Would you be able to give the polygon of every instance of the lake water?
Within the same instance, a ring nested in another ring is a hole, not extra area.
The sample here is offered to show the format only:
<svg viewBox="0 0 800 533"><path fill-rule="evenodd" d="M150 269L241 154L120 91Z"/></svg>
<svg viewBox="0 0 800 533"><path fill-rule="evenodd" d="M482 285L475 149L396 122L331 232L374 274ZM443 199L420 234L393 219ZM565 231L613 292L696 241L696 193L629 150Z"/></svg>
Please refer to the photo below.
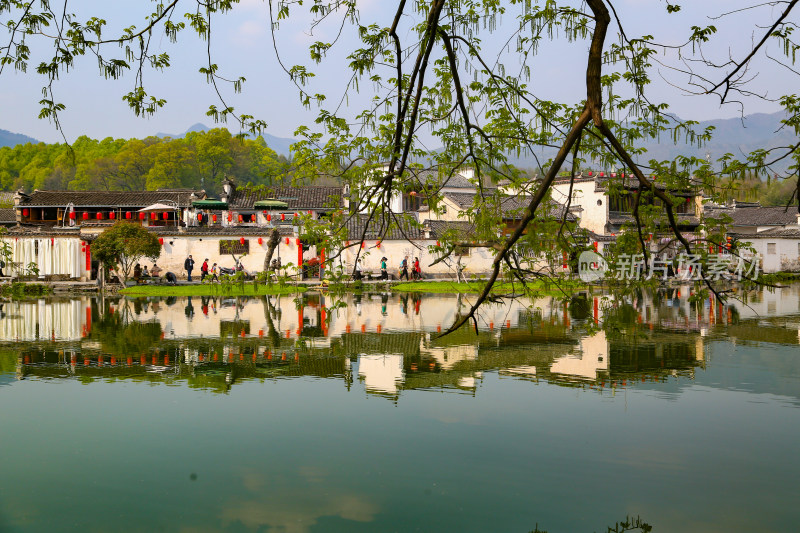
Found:
<svg viewBox="0 0 800 533"><path fill-rule="evenodd" d="M334 297L312 293L296 298L53 299L3 303L0 321L0 532L124 531L237 532L271 531L288 533L420 531L497 532L595 532L633 515L663 532L797 531L800 517L800 286L773 291L750 294L747 304L694 300L688 287L656 293L500 302L483 309L477 334L468 329L437 339L472 297L447 295Z"/></svg>

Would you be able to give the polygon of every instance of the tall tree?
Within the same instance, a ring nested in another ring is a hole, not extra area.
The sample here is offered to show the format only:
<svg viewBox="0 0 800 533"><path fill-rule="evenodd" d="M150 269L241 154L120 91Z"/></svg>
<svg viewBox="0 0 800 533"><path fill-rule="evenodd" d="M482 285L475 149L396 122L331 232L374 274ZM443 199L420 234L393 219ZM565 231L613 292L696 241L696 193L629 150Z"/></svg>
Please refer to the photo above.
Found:
<svg viewBox="0 0 800 533"><path fill-rule="evenodd" d="M156 236L140 225L126 222L120 221L115 223L112 227L100 234L92 244L92 251L96 259L100 261L107 267L117 272L124 285L131 276L135 266L141 259L146 257L155 261L161 253L161 247Z"/></svg>

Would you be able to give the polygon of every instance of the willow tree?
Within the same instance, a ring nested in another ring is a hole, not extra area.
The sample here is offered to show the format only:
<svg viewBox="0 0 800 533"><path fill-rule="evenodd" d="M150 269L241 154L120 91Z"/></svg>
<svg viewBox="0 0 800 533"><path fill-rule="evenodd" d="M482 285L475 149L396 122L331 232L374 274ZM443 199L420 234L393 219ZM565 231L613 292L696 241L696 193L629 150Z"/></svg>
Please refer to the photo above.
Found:
<svg viewBox="0 0 800 533"><path fill-rule="evenodd" d="M714 94L722 106L768 97L753 89L753 79L766 60L776 62L795 74L797 0L747 4L689 23L679 41L658 42L652 35L665 18L679 16L682 7L668 0L654 6L647 26L625 27L626 8L609 0L562 1L546 0L446 0L381 2L382 13L367 21L359 10L359 0L267 0L274 42L280 43L281 27L301 15L311 35L325 27L331 39L311 43L307 64L290 64L278 43L275 49L288 81L296 85L301 104L318 111L315 122L298 127L294 158L298 174L320 173L340 177L354 192L352 213L364 213L363 235L407 228L415 221L388 208L392 196L413 192L424 196L432 212L440 209L437 192L451 175L467 165L473 169L479 194L468 214L476 229L472 239L495 250L492 272L484 291L453 326L469 321L503 271L523 283L535 274L526 268L520 248L523 241L529 254L553 237L539 232L553 182L562 170L573 176L585 161L603 168L621 169L638 183L633 210L638 247L647 255L647 217L639 211L642 194L656 196L674 239L689 252L690 244L676 223L674 191L693 187L715 196L722 176L728 183L751 172L776 173L774 163L789 162L784 177L797 172L800 158L797 144L746 154L727 154L715 161L684 156L670 161L652 160L638 147L643 139L701 144L711 138L712 130L696 131L697 122L680 120L668 114L669 102L654 101L652 83L659 76L676 89L671 97ZM163 35L175 42L190 30L210 42L215 24L239 2L232 0L200 2L156 0L154 12L138 27L134 21L114 21L126 29L120 34L108 34L105 20L77 16L46 1L0 0L0 13L6 16L10 36L2 50L2 66L25 70L30 60L29 40L37 37L56 41L55 53L36 67L44 79L41 115L58 125L62 107L53 94L54 83L82 54L96 55L102 76L115 78L132 73L135 87L123 97L137 115L150 116L167 103L146 91L144 71L169 67L170 58L155 46ZM530 84L546 75L537 70L536 58L559 57L568 45L582 56L566 67L584 72L581 95L570 102L539 97ZM227 102L246 80L213 60L209 44L206 63L199 68L219 96L207 113L217 121L237 120L242 132L259 132L267 123L253 114L238 112ZM516 229L506 236L500 232L501 218L485 206L499 203L502 189L483 186L502 182L507 189L525 193L529 199ZM744 17L751 25L740 37L748 44L742 53L714 49L721 25ZM777 99L787 113L784 126L800 134L800 98L787 86ZM508 164L511 155L541 155L535 179ZM558 231L555 245L564 253L577 245L571 231ZM337 79L315 77L314 69L337 60ZM445 251L468 245L454 237L443 243ZM663 186L655 187L653 174Z"/></svg>

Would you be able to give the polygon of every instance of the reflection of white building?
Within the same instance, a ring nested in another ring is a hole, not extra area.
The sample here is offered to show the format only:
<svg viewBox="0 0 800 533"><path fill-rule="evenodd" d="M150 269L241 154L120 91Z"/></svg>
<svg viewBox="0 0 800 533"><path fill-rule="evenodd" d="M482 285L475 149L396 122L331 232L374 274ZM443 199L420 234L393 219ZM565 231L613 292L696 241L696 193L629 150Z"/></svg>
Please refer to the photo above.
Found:
<svg viewBox="0 0 800 533"><path fill-rule="evenodd" d="M463 361L475 361L478 356L478 344L468 344L439 347L431 345L430 340L430 335L428 335L427 342L423 340L420 344L420 353L423 358L428 357L434 359L439 367L443 370L447 371L452 370L455 365Z"/></svg>
<svg viewBox="0 0 800 533"><path fill-rule="evenodd" d="M72 341L79 340L84 336L91 321L91 305L89 299L77 299L62 301L47 301L43 299L36 301L20 301L16 300L2 304L4 317L0 321L0 341L10 342L25 341Z"/></svg>
<svg viewBox="0 0 800 533"><path fill-rule="evenodd" d="M590 336L583 337L580 342L580 347L579 351L567 354L555 360L551 366L550 373L577 377L582 379L595 380L599 374L607 372L609 367L608 342L604 331L600 331Z"/></svg>
<svg viewBox="0 0 800 533"><path fill-rule="evenodd" d="M367 392L388 394L394 396L398 394L404 380L403 359L403 354L372 355L363 354L358 356L358 375L360 380L364 382Z"/></svg>

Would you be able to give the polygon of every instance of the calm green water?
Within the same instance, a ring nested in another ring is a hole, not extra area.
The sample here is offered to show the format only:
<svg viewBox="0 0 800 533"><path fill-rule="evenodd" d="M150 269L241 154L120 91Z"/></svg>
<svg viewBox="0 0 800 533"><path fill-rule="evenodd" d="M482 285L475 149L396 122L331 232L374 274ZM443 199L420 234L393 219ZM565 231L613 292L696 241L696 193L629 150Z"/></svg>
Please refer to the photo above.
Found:
<svg viewBox="0 0 800 533"><path fill-rule="evenodd" d="M599 532L630 515L637 515L660 532L796 531L800 522L800 291L797 286L772 293L755 294L744 304L690 303L688 290L564 302L549 299L503 303L487 308L479 320L480 334L465 330L439 340L436 336L469 300L452 296L366 296L340 301L314 294L298 299L48 300L4 303L0 318L0 532L121 531L241 532L530 531L537 527L551 532Z"/></svg>

